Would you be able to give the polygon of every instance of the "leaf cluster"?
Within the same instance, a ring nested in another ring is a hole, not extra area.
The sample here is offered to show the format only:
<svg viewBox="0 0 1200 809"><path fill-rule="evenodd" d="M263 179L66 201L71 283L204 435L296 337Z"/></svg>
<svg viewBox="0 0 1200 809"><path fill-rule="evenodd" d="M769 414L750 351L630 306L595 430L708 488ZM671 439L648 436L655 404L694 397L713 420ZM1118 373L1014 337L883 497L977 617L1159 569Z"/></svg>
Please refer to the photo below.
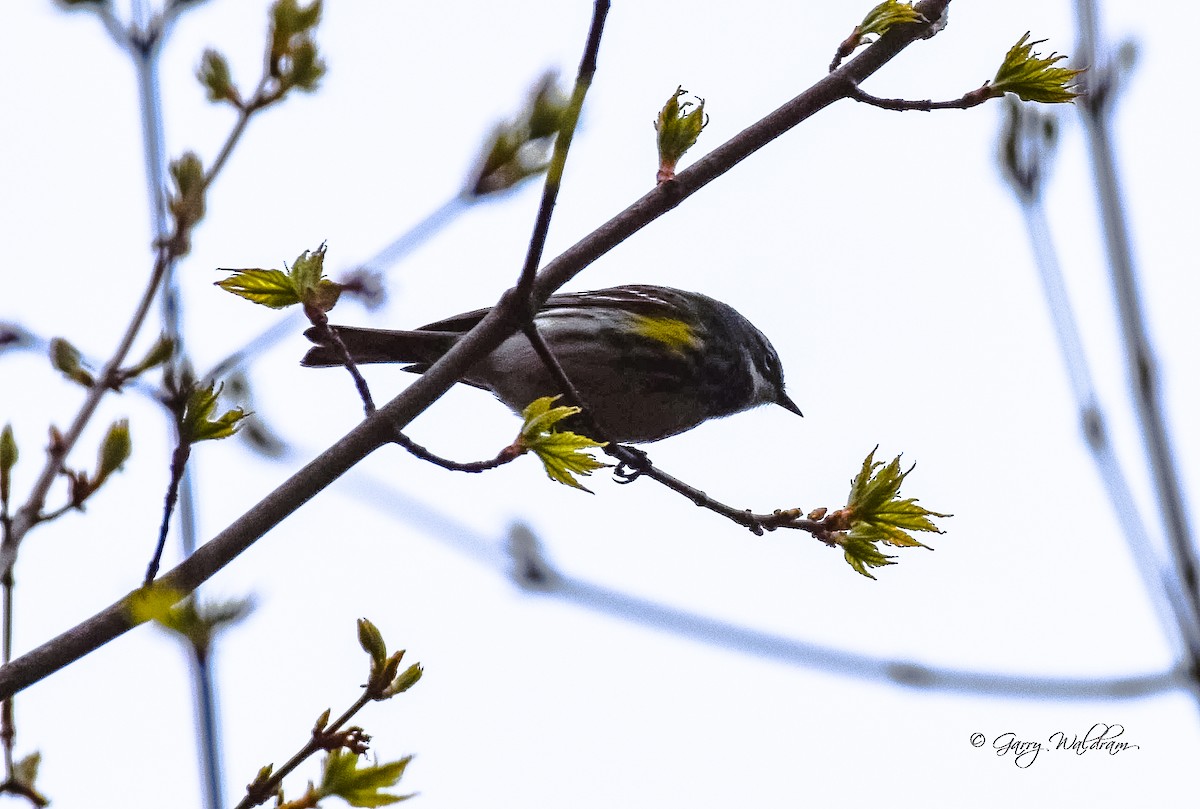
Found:
<svg viewBox="0 0 1200 809"><path fill-rule="evenodd" d="M241 408L234 408L215 416L222 387L213 382L206 386L195 385L188 393L178 420L180 440L189 444L210 440L218 440L230 437L236 433L245 419L250 415Z"/></svg>
<svg viewBox="0 0 1200 809"><path fill-rule="evenodd" d="M1074 90L1076 79L1084 71L1054 66L1068 57L1053 52L1047 57L1043 57L1032 49L1047 40L1028 41L1031 32L1026 32L1007 53L988 89L993 97L999 97L1006 93L1013 93L1022 100L1045 103L1068 103L1080 94Z"/></svg>
<svg viewBox="0 0 1200 809"><path fill-rule="evenodd" d="M122 419L111 424L99 447L96 468L90 475L87 471L63 468L61 473L66 477L68 485L68 509L82 509L87 499L97 492L112 474L120 470L131 455L131 440L128 420ZM61 449L63 438L52 426L49 451L54 454L64 454ZM56 512L51 516L57 516L61 512ZM15 453L15 441L13 447Z"/></svg>
<svg viewBox="0 0 1200 809"><path fill-rule="evenodd" d="M309 311L324 313L335 307L343 286L323 276L323 263L327 247L323 243L316 251L303 251L295 260L287 272L274 269L223 269L234 274L214 284L226 291L255 303L275 309L283 309L300 303Z"/></svg>
<svg viewBox="0 0 1200 809"><path fill-rule="evenodd" d="M412 758L407 756L396 761L362 765L359 754L350 751L332 750L323 762L320 784L309 783L305 792L293 801L285 799L282 788L277 789L275 809L316 809L325 798L337 797L354 807L381 807L401 802L414 797L416 793L401 795L386 792L398 784ZM250 789L254 793L256 785L268 783L273 774L273 768L269 765L261 769Z"/></svg>
<svg viewBox="0 0 1200 809"><path fill-rule="evenodd" d="M205 174L201 160L194 152L187 151L179 158L170 163L169 170L174 188L168 199L168 208L174 223L174 232L169 240L174 256L185 256L190 250L191 233L195 226L206 214L206 196L208 180Z"/></svg>
<svg viewBox="0 0 1200 809"><path fill-rule="evenodd" d="M322 0L315 0L307 6L301 6L297 0L277 0L271 10L271 26L269 50L267 60L269 75L279 83L276 94L280 97L293 88L308 92L315 90L326 69L324 62L319 58L317 48L312 35L322 13Z"/></svg>
<svg viewBox="0 0 1200 809"><path fill-rule="evenodd" d="M400 650L389 655L382 635L376 626L365 618L358 620L359 643L371 658L370 672L366 689L371 699L379 701L387 699L408 690L420 680L424 670L419 663L414 663L401 672L399 667L406 650Z"/></svg>
<svg viewBox="0 0 1200 809"><path fill-rule="evenodd" d="M588 491L576 478L576 474L587 476L596 470L610 465L599 461L587 451L607 445L570 431L557 431L558 422L581 413L580 408L567 406L551 407L560 396L538 398L522 411L524 422L517 440L517 446L520 452L532 451L536 454L551 479L571 487Z"/></svg>
<svg viewBox="0 0 1200 809"><path fill-rule="evenodd" d="M899 493L901 484L912 469L901 471L899 455L887 464L874 460L875 449L863 461L861 470L852 481L847 507L831 515L831 521L848 530L840 531L834 540L843 550L846 561L854 570L867 577L874 578L868 569L893 564L893 557L883 553L879 546L883 544L896 547L928 547L916 539L911 532L926 532L943 533L930 518L952 516L924 509L915 498L901 499Z"/></svg>
<svg viewBox="0 0 1200 809"><path fill-rule="evenodd" d="M704 113L705 99L697 99L698 103L690 101L680 101L688 93L679 85L659 113L654 124L657 135L657 145L659 157L658 183L673 179L679 159L696 143L701 132L708 124L708 116Z"/></svg>

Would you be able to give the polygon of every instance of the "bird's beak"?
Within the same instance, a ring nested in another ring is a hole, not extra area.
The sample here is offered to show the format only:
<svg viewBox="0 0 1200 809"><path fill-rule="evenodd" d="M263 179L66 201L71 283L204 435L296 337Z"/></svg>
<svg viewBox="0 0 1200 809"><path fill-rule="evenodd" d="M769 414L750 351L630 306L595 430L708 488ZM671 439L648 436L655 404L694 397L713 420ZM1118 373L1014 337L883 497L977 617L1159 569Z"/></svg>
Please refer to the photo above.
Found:
<svg viewBox="0 0 1200 809"><path fill-rule="evenodd" d="M780 390L779 397L776 401L779 405L792 412L800 416L803 416L803 414L797 405L784 393Z"/></svg>

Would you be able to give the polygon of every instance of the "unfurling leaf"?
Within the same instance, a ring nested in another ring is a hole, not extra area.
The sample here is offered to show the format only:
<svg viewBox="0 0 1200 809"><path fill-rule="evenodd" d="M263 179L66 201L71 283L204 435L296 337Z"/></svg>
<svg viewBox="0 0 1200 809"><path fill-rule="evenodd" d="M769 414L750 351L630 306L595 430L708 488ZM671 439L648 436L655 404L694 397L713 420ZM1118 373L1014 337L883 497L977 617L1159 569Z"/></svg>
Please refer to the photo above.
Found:
<svg viewBox="0 0 1200 809"><path fill-rule="evenodd" d="M232 409L214 418L218 398L221 389L214 383L205 388L195 388L188 397L180 421L179 427L181 440L191 444L206 440L213 440L226 438L236 433L241 423L249 414L240 408Z"/></svg>
<svg viewBox="0 0 1200 809"><path fill-rule="evenodd" d="M288 272L271 269L256 269L224 270L235 274L215 284L222 289L256 303L278 309L301 303L319 312L327 312L335 305L341 292L342 286L323 276L323 261L326 248L323 243L316 251L305 251L298 256Z"/></svg>
<svg viewBox="0 0 1200 809"><path fill-rule="evenodd" d="M873 8L862 21L839 46L829 67L830 71L835 70L842 61L861 45L866 43L868 36L881 36L896 25L907 23L927 23L928 19L914 9L911 2L904 3L893 0L886 0Z"/></svg>
<svg viewBox="0 0 1200 809"><path fill-rule="evenodd" d="M222 54L212 49L206 49L202 56L200 67L197 72L197 77L206 90L208 100L215 103L227 101L240 108L242 102L240 96L232 79L228 63Z"/></svg>
<svg viewBox="0 0 1200 809"><path fill-rule="evenodd" d="M359 766L359 756L351 752L339 750L332 750L326 760L319 793L322 797L331 796L339 797L353 807L381 807L406 800L414 796L390 794L384 791L395 786L401 779L412 756L389 763Z"/></svg>
<svg viewBox="0 0 1200 809"><path fill-rule="evenodd" d="M36 789L36 781L40 765L40 753L35 752L12 764L11 784L15 787L5 790L14 796L19 795L38 807L44 807L49 805L49 800Z"/></svg>
<svg viewBox="0 0 1200 809"><path fill-rule="evenodd" d="M922 14L914 9L911 2L905 3L894 0L886 0L875 7L867 14L857 28L860 37L870 35L882 35L895 25L907 23L923 23L928 21Z"/></svg>
<svg viewBox="0 0 1200 809"><path fill-rule="evenodd" d="M584 491L589 491L575 478L575 474L587 476L596 470L610 465L599 461L586 451L606 444L572 432L556 432L555 424L580 412L578 407L551 407L559 396L538 398L522 411L524 422L517 444L523 451L531 451L538 455L550 479Z"/></svg>
<svg viewBox="0 0 1200 809"><path fill-rule="evenodd" d="M877 578L867 569L895 564L892 560L894 556L883 554L873 542L862 538L848 537L840 544L846 561L854 570L862 575L872 579Z"/></svg>
<svg viewBox="0 0 1200 809"><path fill-rule="evenodd" d="M175 188L168 201L168 206L174 222L174 239L177 243L177 255L185 255L190 249L190 234L195 225L204 217L206 210L206 194L207 182L201 161L195 153L189 151L178 159L170 163L169 169Z"/></svg>
<svg viewBox="0 0 1200 809"><path fill-rule="evenodd" d="M283 271L272 269L243 269L239 270L226 270L235 274L215 284L226 291L256 303L275 309L280 309L300 303L300 299L293 286L290 276Z"/></svg>
<svg viewBox="0 0 1200 809"><path fill-rule="evenodd" d="M382 697L387 698L408 690L420 680L423 675L423 668L419 662L411 665L403 672L396 676L386 689L382 693Z"/></svg>
<svg viewBox="0 0 1200 809"><path fill-rule="evenodd" d="M0 504L7 505L10 499L11 483L11 472L19 457L18 449L11 425L7 423L0 433Z"/></svg>
<svg viewBox="0 0 1200 809"><path fill-rule="evenodd" d="M1030 33L1026 32L1007 53L993 80L987 88L992 96L997 97L1009 92L1013 93L1023 100L1047 103L1069 103L1080 94L1075 91L1075 80L1083 71L1053 65L1068 57L1053 52L1046 58L1033 51L1033 47L1047 40L1028 42Z"/></svg>
<svg viewBox="0 0 1200 809"><path fill-rule="evenodd" d="M316 44L312 38L313 30L319 21L322 11L322 0L315 0L306 7L300 6L298 0L278 0L271 8L271 30L267 63L270 75L278 81L278 87L270 100L277 100L293 87L305 91L313 91L326 70L324 63L319 59Z"/></svg>
<svg viewBox="0 0 1200 809"><path fill-rule="evenodd" d="M887 464L875 461L873 449L865 460L859 474L853 479L847 506L836 514L849 531L840 533L835 542L843 548L848 563L858 572L872 578L865 568L892 564L890 557L879 551L876 542L898 547L928 547L916 539L910 532L924 532L943 533L930 518L952 516L929 510L919 505L916 499L899 499L899 488L912 469L901 471L899 455Z"/></svg>
<svg viewBox="0 0 1200 809"><path fill-rule="evenodd" d="M323 263L326 251L326 245L322 243L316 251L305 251L293 261L290 275L294 289L302 304L325 313L333 308L337 301L341 291L341 286L323 276Z"/></svg>
<svg viewBox="0 0 1200 809"><path fill-rule="evenodd" d="M111 425L101 446L99 454L96 475L91 487L93 491L99 488L112 473L119 470L131 454L131 441L128 420L119 420Z"/></svg>
<svg viewBox="0 0 1200 809"><path fill-rule="evenodd" d="M50 356L53 367L75 382L85 387L92 387L95 383L95 379L83 366L80 352L68 341L62 338L52 338L49 345Z"/></svg>
<svg viewBox="0 0 1200 809"><path fill-rule="evenodd" d="M558 88L555 74L545 74L535 87L525 107L514 121L499 125L481 151L481 155L464 192L465 197L473 199L506 190L546 170L548 152L561 127L569 105L569 98Z"/></svg>
<svg viewBox="0 0 1200 809"><path fill-rule="evenodd" d="M659 156L658 183L662 183L674 178L678 161L696 142L701 132L708 124L708 116L704 114L705 99L698 99L698 104L691 101L679 101L687 93L680 85L663 107L654 124L657 135L657 143Z"/></svg>

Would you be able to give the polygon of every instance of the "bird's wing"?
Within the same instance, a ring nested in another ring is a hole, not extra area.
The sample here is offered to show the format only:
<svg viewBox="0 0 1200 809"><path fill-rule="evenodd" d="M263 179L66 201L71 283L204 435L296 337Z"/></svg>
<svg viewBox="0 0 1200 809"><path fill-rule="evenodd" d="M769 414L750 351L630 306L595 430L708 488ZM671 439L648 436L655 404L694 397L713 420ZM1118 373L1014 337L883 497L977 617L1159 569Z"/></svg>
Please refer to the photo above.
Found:
<svg viewBox="0 0 1200 809"><path fill-rule="evenodd" d="M589 291L558 293L549 297L541 309L564 308L601 308L610 307L649 315L670 314L686 302L686 296L672 288L647 285L629 285ZM420 327L421 331L443 331L464 333L477 325L491 309L484 308L449 317Z"/></svg>

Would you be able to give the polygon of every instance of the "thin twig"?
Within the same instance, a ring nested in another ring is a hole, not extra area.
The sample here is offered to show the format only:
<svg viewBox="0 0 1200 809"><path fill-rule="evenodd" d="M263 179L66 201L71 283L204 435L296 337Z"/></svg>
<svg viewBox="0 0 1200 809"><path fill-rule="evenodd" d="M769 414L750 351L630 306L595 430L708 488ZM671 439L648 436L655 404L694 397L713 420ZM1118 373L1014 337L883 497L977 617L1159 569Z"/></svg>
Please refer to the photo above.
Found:
<svg viewBox="0 0 1200 809"><path fill-rule="evenodd" d="M443 356L394 399L271 492L182 563L159 579L161 584L183 594L190 593L304 503L377 448L394 440L395 433L438 399L476 363L521 326L499 304ZM545 266L534 279L530 304L535 307L598 258L766 145L824 108L849 95L851 87L874 73L929 29L921 26L896 26L841 67L678 174L673 182L658 186ZM123 599L0 669L0 699L18 692L130 630L134 624ZM915 8L931 19L939 19L951 0L922 0Z"/></svg>
<svg viewBox="0 0 1200 809"><path fill-rule="evenodd" d="M148 566L144 580L144 585L149 587L157 576L167 537L171 517L176 505L181 481L184 475L191 448L191 444L183 436L177 423L176 430L178 444L172 454L170 469L170 480L164 500L163 516L160 525L159 534L154 553Z"/></svg>
<svg viewBox="0 0 1200 809"><path fill-rule="evenodd" d="M13 710L13 698L4 699L0 707L0 742L3 746L5 780L10 782L15 780L14 763L15 725ZM12 622L9 618L12 614L14 581L13 573L10 569L0 576L0 588L2 588L4 613L5 617L2 633L2 651L3 663L6 664L11 660L13 627Z"/></svg>
<svg viewBox="0 0 1200 809"><path fill-rule="evenodd" d="M274 796L285 778L312 755L329 748L324 740L339 731L357 712L374 699L368 687L343 714L327 726L319 730L315 728L309 741L286 762L261 782L257 781L248 786L246 795L233 809L250 809L261 804Z"/></svg>
<svg viewBox="0 0 1200 809"><path fill-rule="evenodd" d="M397 430L393 440L411 454L420 459L434 464L447 470L471 473L477 473L490 470L509 463L524 454L524 450L515 443L506 447L492 459L474 462L459 462L437 455L414 441L401 431Z"/></svg>
<svg viewBox="0 0 1200 809"><path fill-rule="evenodd" d="M317 329L322 340L332 345L336 351L343 365L351 376L364 407L365 415L369 417L376 412L376 408L368 384L358 368L353 358L345 344L336 330L331 328L325 313L313 308L305 306L305 310L309 320Z"/></svg>
<svg viewBox="0 0 1200 809"><path fill-rule="evenodd" d="M981 87L965 94L961 98L945 101L894 99L887 99L874 96L855 85L849 96L854 100L883 109L894 111L929 111L945 109L968 109L984 103L993 97L986 84Z"/></svg>

